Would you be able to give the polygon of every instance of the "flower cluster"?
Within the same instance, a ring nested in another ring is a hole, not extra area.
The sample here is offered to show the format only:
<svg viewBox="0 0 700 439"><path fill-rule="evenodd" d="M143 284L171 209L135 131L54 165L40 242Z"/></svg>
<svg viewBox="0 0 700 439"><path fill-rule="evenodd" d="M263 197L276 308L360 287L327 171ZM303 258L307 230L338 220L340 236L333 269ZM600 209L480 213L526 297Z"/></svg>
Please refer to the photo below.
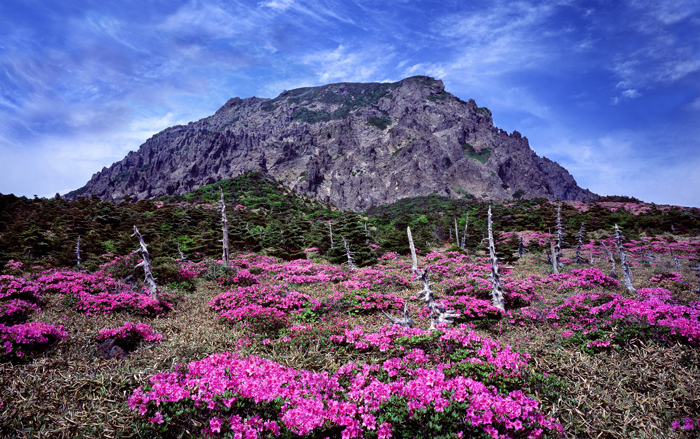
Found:
<svg viewBox="0 0 700 439"><path fill-rule="evenodd" d="M687 305L670 304L671 292L661 288L640 288L637 299L628 299L616 294L581 293L565 299L562 304L550 308L538 309L522 308L522 315L528 319L549 321L553 326L563 326L586 335L590 331L600 331L617 327L614 323L623 321L627 323L617 329L623 331L635 326L650 329L656 336L673 337L690 344L700 344L700 302L692 302Z"/></svg>
<svg viewBox="0 0 700 439"><path fill-rule="evenodd" d="M599 268L588 268L584 269L574 269L569 273L550 274L547 280L561 282L557 288L557 290L578 288L582 289L605 288L618 288L620 283L616 280L606 275Z"/></svg>
<svg viewBox="0 0 700 439"><path fill-rule="evenodd" d="M681 429L687 431L695 429L695 423L692 418L687 417L682 420L682 424L680 420L673 420L671 427L673 430L677 430ZM697 424L697 428L700 429L700 419L698 419Z"/></svg>
<svg viewBox="0 0 700 439"><path fill-rule="evenodd" d="M478 381L458 375L453 377L443 368L425 368L420 358L390 359L379 365L349 363L333 374L294 370L256 356L245 358L228 352L193 362L170 373L158 374L150 378L150 383L135 390L129 400L129 406L154 424L182 424L188 414L181 407L195 406L205 420L202 433L208 436L222 435L232 430L235 437L258 437L264 435L329 435L330 431L339 427L342 438L356 438L374 432L379 438L425 436L438 431L467 436L485 432L492 437L526 437L535 438L560 433L563 427L538 412L539 404L519 390L510 391L504 395ZM449 414L454 412L462 414L456 419Z"/></svg>
<svg viewBox="0 0 700 439"><path fill-rule="evenodd" d="M67 335L62 326L55 326L37 322L31 322L29 323L7 326L0 324L0 355L13 355L17 357L22 357L29 352L40 349L49 345L55 341L64 339Z"/></svg>
<svg viewBox="0 0 700 439"><path fill-rule="evenodd" d="M41 311L38 303L42 297L41 290L39 285L25 278L11 275L2 275L0 278L0 323L8 324L20 322L26 320L30 313Z"/></svg>
<svg viewBox="0 0 700 439"><path fill-rule="evenodd" d="M158 333L149 325L141 323L135 323L126 321L121 327L114 329L104 329L100 331L96 338L99 342L108 338L126 340L132 340L136 343L143 341L147 341L155 343L159 343L162 339L162 335Z"/></svg>
<svg viewBox="0 0 700 439"><path fill-rule="evenodd" d="M121 311L150 316L161 314L171 309L172 305L166 302L153 299L146 293L138 293L131 291L129 286L118 282L102 271L91 273L76 272L64 269L60 271L50 271L37 279L37 283L43 287L45 293L54 293L64 295L65 303L77 310L89 314L108 314Z"/></svg>

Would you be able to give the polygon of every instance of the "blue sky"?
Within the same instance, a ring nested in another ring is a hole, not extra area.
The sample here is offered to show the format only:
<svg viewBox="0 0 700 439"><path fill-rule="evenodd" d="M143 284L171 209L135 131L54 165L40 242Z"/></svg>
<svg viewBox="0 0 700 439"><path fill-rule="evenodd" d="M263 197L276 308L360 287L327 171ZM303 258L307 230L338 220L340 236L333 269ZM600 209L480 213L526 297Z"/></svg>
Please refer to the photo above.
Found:
<svg viewBox="0 0 700 439"><path fill-rule="evenodd" d="M230 97L274 97L286 89L331 83L396 81L412 75L427 75L444 80L447 91L493 110L495 126L527 136L534 151L565 166L581 186L603 195L631 195L648 202L700 207L700 0L542 1L323 1L270 0L258 1L58 1L6 0L0 3L0 193L47 196L82 187L94 173L120 159L161 129L211 115Z"/></svg>

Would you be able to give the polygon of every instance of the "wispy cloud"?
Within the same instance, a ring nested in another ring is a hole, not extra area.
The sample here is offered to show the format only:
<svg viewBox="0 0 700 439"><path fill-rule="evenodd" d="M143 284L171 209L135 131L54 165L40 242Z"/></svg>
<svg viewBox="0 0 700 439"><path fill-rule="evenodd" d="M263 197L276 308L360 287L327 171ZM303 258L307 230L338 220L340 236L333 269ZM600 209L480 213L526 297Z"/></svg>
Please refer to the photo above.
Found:
<svg viewBox="0 0 700 439"><path fill-rule="evenodd" d="M390 65L395 64L393 47L388 45L376 46L352 50L340 44L337 48L308 54L301 60L318 73L318 82L322 84L336 82L365 82L375 80L381 81L387 79L382 73Z"/></svg>
<svg viewBox="0 0 700 439"><path fill-rule="evenodd" d="M631 194L646 199L665 188L679 196L667 183L647 184L643 171L668 179L697 162L700 133L692 129L700 115L700 4L695 0L660 1L646 0L589 3L581 0L438 2L342 0L175 0L165 3L124 0L117 9L108 2L86 4L81 0L37 3L9 0L0 5L0 192L48 194L82 186L94 172L118 159L167 125L195 120L212 113L231 96L275 96L285 89L336 82L395 81L411 75L427 75L443 79L448 91L464 99L473 98L493 111L496 126L528 136L535 151L561 161L581 183L605 193ZM623 166L625 178L618 178L614 166ZM38 176L31 182L21 176L28 173ZM687 192L685 200L698 200Z"/></svg>

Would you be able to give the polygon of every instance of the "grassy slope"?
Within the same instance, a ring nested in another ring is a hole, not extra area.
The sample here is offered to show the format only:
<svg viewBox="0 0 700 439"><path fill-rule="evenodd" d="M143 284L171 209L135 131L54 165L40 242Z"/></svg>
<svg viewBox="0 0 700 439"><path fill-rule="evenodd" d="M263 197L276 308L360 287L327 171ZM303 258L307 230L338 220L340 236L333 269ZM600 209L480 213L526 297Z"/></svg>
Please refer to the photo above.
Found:
<svg viewBox="0 0 700 439"><path fill-rule="evenodd" d="M36 321L63 323L71 336L27 364L0 364L0 397L4 405L0 410L0 436L10 437L141 437L137 416L126 408L125 400L138 385L145 383L153 373L172 370L175 365L203 358L212 353L232 350L234 343L244 333L216 324L217 316L206 303L224 290L218 285L210 282L199 282L196 290L164 317L140 320L150 324L165 337L160 345L141 347L125 362L97 358L93 338L99 329L116 327L133 318L125 315L103 316L87 316L65 309L55 297L44 311L33 316ZM685 414L700 416L698 350L687 346L644 341L613 351L590 355L560 344L562 329L541 323L532 327L502 325L500 329L482 330L487 335L531 354L534 371L557 375L568 387L556 400L544 400L545 412L555 416L565 427L568 437L615 437L680 437L669 432L669 421ZM302 369L334 369L344 362L355 358L334 358L324 346L304 346L297 350L272 350L258 344L239 349L243 355L257 353L287 366ZM529 257L515 264L510 277L543 276L547 270L540 262ZM379 313L350 320L352 325L361 324L375 330L387 323ZM653 267L635 268L636 287L655 286L643 281L653 274ZM322 285L311 285L296 289L319 297L327 295L330 290ZM546 300L556 300L573 293L558 293L553 283L541 291ZM415 281L410 289L397 289L392 292L403 299L410 299L419 288ZM676 286L678 296L687 299L692 297L689 286ZM418 326L427 328L428 320L417 320ZM443 297L442 287L437 286L437 297ZM605 264L599 260L598 267L606 270ZM685 278L691 273L684 269Z"/></svg>

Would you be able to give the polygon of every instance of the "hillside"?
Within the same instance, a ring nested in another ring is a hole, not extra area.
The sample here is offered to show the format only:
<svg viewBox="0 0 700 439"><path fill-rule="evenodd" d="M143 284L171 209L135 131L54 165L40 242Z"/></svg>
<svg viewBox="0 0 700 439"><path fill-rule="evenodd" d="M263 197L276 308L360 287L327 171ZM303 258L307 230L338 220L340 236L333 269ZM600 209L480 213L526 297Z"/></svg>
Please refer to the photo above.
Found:
<svg viewBox="0 0 700 439"><path fill-rule="evenodd" d="M254 171L183 194L148 200L101 201L96 195L74 200L0 197L0 437L102 438L241 437L308 439L359 437L372 438L613 438L644 437L695 438L700 417L699 382L700 304L698 297L700 210L629 201L551 202L544 198L502 202L456 199L436 195L408 198L358 214L297 194L265 173ZM407 225L416 241L418 268L429 268L429 285L437 303L454 315L454 322L430 331L431 317L408 256ZM494 231L506 312L491 305L491 266L484 240L489 206L494 214ZM137 225L147 243L159 292L153 298L145 287L132 226ZM216 205L224 192L233 266L226 270L221 259L221 215ZM558 207L564 231L560 272L555 274L546 254L555 240ZM624 287L620 247L624 250L636 292ZM383 312L397 319L405 310L413 323L409 329L390 324ZM616 223L625 232L619 247L611 235ZM343 239L354 256L355 270L349 265ZM578 264L576 234L584 223ZM76 243L81 236L81 264L77 266ZM520 239L526 251L519 258L517 250Z"/></svg>
<svg viewBox="0 0 700 439"><path fill-rule="evenodd" d="M445 91L442 82L428 77L411 77L395 83L343 83L285 91L274 99L232 98L212 116L184 126L175 126L158 133L122 160L95 174L86 186L65 195L69 200L81 195L96 195L103 199L119 200L128 195L136 199L182 194L203 186L253 170L264 171L296 192L347 209L361 211L409 197L424 196L434 193L452 198L484 198L495 199L544 198L551 200L587 200L596 198L595 194L580 188L565 169L548 159L539 157L531 150L527 139L516 132L509 134L493 126L492 113L471 100L465 102Z"/></svg>

